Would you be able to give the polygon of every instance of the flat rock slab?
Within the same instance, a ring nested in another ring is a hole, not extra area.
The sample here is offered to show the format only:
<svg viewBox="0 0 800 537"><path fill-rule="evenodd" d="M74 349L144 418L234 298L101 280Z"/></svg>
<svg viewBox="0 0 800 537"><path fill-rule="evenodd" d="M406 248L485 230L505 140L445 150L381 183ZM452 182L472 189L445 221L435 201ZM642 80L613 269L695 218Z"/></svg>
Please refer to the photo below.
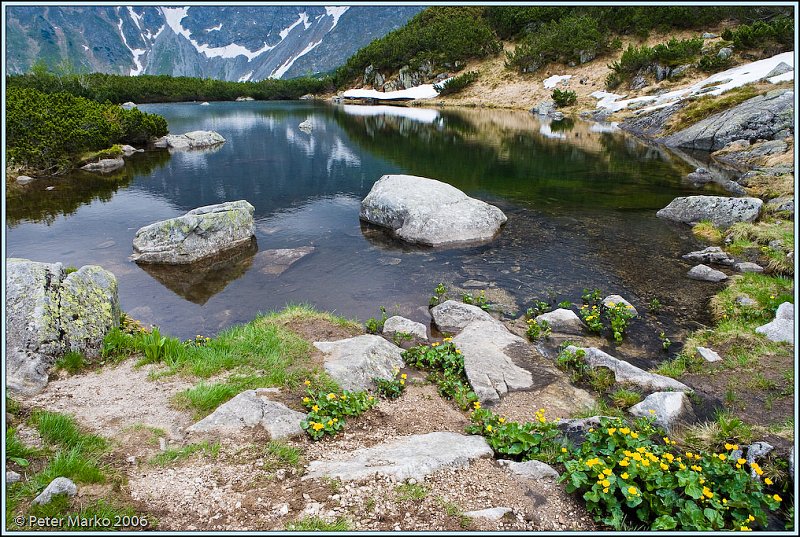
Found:
<svg viewBox="0 0 800 537"><path fill-rule="evenodd" d="M50 503L54 497L61 494L65 494L70 497L77 495L77 486L70 479L63 477L58 477L51 481L48 485L32 502L33 505L44 505Z"/></svg>
<svg viewBox="0 0 800 537"><path fill-rule="evenodd" d="M733 266L735 261L720 247L716 246L710 246L702 250L691 252L682 256L683 259L688 261L705 264L708 263L729 266Z"/></svg>
<svg viewBox="0 0 800 537"><path fill-rule="evenodd" d="M553 332L567 334L573 334L578 335L584 333L585 326L581 320L572 310L560 308L540 315L534 319L540 324L545 321Z"/></svg>
<svg viewBox="0 0 800 537"><path fill-rule="evenodd" d="M225 435L232 435L240 432L246 428L253 428L260 425L267 431L273 440L299 435L303 433L299 423L306 418L306 414L292 410L282 404L267 398L271 390L248 390L239 394L229 401L221 405L210 415L188 428L187 432L214 433Z"/></svg>
<svg viewBox="0 0 800 537"><path fill-rule="evenodd" d="M595 347L582 348L585 352L585 360L591 368L606 367L613 372L617 383L630 383L650 392L665 391L669 390L683 392L690 392L694 390L675 379L653 373L647 372L629 363L612 356ZM566 349L575 353L580 347L570 346Z"/></svg>
<svg viewBox="0 0 800 537"><path fill-rule="evenodd" d="M492 456L494 452L482 436L469 436L451 432L433 432L425 434L409 436L367 448L360 449L348 456L340 459L312 461L302 479L329 477L348 481L359 480L378 475L392 476L401 481L413 478L419 480L432 473L444 468L462 468L467 466L471 460Z"/></svg>
<svg viewBox="0 0 800 537"><path fill-rule="evenodd" d="M133 241L133 254L130 259L140 263L188 264L217 255L224 251L240 247L250 241L254 235L255 225L253 216L256 209L244 199L196 208L179 217L157 222L141 228L137 231Z"/></svg>
<svg viewBox="0 0 800 537"><path fill-rule="evenodd" d="M621 303L625 305L628 310L636 316L638 316L638 312L634 306L629 302L621 296L614 294L615 295L610 295L604 298L602 302L603 305L608 308L613 307L612 304L616 305Z"/></svg>
<svg viewBox="0 0 800 537"><path fill-rule="evenodd" d="M327 373L344 389L353 391L370 389L374 387L373 378L379 378L390 379L394 378L394 368L401 368L405 365L401 356L402 350L382 337L375 335L362 335L351 338L328 342L313 342L314 346L324 354L324 367Z"/></svg>
<svg viewBox="0 0 800 537"><path fill-rule="evenodd" d="M289 249L273 249L260 251L256 256L254 261L260 268L261 273L273 276L278 276L290 268L295 263L306 256L314 252L315 248L311 246Z"/></svg>
<svg viewBox="0 0 800 537"><path fill-rule="evenodd" d="M700 264L687 271L687 277L695 280L715 282L716 283L727 279L728 277L725 273L714 269L706 265Z"/></svg>
<svg viewBox="0 0 800 537"><path fill-rule="evenodd" d="M464 516L474 519L480 518L492 521L496 521L502 519L507 514L513 512L511 508L503 507L496 507L492 508L488 508L479 510L464 512Z"/></svg>
<svg viewBox="0 0 800 537"><path fill-rule="evenodd" d="M738 222L753 222L759 214L764 201L757 198L749 197L697 196L677 197L665 207L657 212L657 217L693 225L704 220L708 220L718 227L727 228Z"/></svg>
<svg viewBox="0 0 800 537"><path fill-rule="evenodd" d="M734 270L744 273L749 273L751 272L760 273L764 272L764 268L756 263L748 262L739 262L734 265Z"/></svg>
<svg viewBox="0 0 800 537"><path fill-rule="evenodd" d="M382 333L387 337L396 339L403 342L407 341L412 344L419 344L428 342L427 330L424 324L399 316L392 316L385 321Z"/></svg>
<svg viewBox="0 0 800 537"><path fill-rule="evenodd" d="M785 342L794 345L794 305L787 302L780 305L776 312L776 318L771 322L756 328L756 332L763 334L771 341L780 342Z"/></svg>
<svg viewBox="0 0 800 537"><path fill-rule="evenodd" d="M506 467L511 474L522 478L536 480L555 480L559 478L560 474L548 464L540 461L534 460L523 462L518 462L501 459L497 462L502 466Z"/></svg>
<svg viewBox="0 0 800 537"><path fill-rule="evenodd" d="M722 360L722 357L718 353L711 349L700 346L696 348L698 354L705 360L708 362L717 362Z"/></svg>
<svg viewBox="0 0 800 537"><path fill-rule="evenodd" d="M682 392L657 392L647 396L644 400L629 408L628 412L637 417L655 417L654 423L669 432L680 422L684 422L688 421L694 417L692 406L688 396Z"/></svg>
<svg viewBox="0 0 800 537"><path fill-rule="evenodd" d="M97 162L88 163L80 168L84 170L94 172L107 173L118 169L124 167L125 164L123 158L119 157L120 158L101 159Z"/></svg>
<svg viewBox="0 0 800 537"><path fill-rule="evenodd" d="M226 141L224 137L218 133L213 131L193 131L180 135L167 135L159 139L155 143L155 147L170 148L181 150L194 149L201 149L215 146L223 143Z"/></svg>
<svg viewBox="0 0 800 537"><path fill-rule="evenodd" d="M510 332L498 322L477 320L466 326L461 333L453 339L453 344L463 353L465 374L480 402L491 404L496 403L511 390L527 389L534 386L534 379L532 373L514 362L529 359L532 352L526 341ZM537 378L537 381L545 380L544 385L556 380L557 376L545 370L543 377Z"/></svg>
<svg viewBox="0 0 800 537"><path fill-rule="evenodd" d="M485 311L478 307L453 300L448 300L431 309L431 315L436 326L441 332L454 334L460 331L470 323L477 320L495 322L495 319Z"/></svg>
<svg viewBox="0 0 800 537"><path fill-rule="evenodd" d="M471 198L451 185L432 179L407 175L384 175L377 181L361 204L360 218L365 221L388 228L396 237L410 243L434 246L440 246L463 243L484 242L493 239L507 219L501 210L482 201Z"/></svg>

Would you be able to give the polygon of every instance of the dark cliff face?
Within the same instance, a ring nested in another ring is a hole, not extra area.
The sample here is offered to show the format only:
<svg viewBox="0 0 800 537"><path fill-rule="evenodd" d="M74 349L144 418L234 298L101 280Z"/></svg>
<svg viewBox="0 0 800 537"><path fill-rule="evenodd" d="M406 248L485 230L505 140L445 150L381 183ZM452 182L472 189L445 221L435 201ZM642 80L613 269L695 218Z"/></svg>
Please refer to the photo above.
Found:
<svg viewBox="0 0 800 537"><path fill-rule="evenodd" d="M65 7L55 6L8 6L6 28L7 72L11 74L29 71L34 62L42 61L51 68L126 74L163 74L254 81L269 78L287 78L332 71L361 47L399 27L424 8L420 6L198 6L184 7L120 6Z"/></svg>

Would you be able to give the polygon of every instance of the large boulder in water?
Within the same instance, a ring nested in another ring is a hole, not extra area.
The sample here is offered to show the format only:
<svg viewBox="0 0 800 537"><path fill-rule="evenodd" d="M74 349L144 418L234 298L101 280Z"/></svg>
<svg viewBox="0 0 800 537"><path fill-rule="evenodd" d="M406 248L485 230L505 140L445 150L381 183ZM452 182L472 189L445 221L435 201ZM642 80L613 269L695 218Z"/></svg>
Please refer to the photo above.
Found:
<svg viewBox="0 0 800 537"><path fill-rule="evenodd" d="M180 149L200 149L215 146L226 141L224 137L218 133L213 131L194 131L179 135L167 135L159 139L155 143L156 147Z"/></svg>
<svg viewBox="0 0 800 537"><path fill-rule="evenodd" d="M187 264L218 254L223 251L245 245L254 235L254 207L244 199L194 209L180 217L154 223L138 229L133 241L134 254L132 260L142 263Z"/></svg>
<svg viewBox="0 0 800 537"><path fill-rule="evenodd" d="M361 204L360 218L370 223L389 228L396 237L411 243L434 246L487 241L493 238L507 219L501 210L482 201L471 198L453 186L433 179L406 175L386 175L374 184L370 192Z"/></svg>
<svg viewBox="0 0 800 537"><path fill-rule="evenodd" d="M117 282L113 274L97 266L86 266L68 275L60 263L43 263L22 259L9 258L7 263L6 378L9 389L17 393L32 394L39 392L47 385L49 371L56 359L69 351L77 351L91 358L98 355L105 335L113 327L118 325L120 313Z"/></svg>
<svg viewBox="0 0 800 537"><path fill-rule="evenodd" d="M718 227L726 228L738 222L754 222L759 215L763 202L759 198L745 197L740 198L717 196L690 196L676 198L665 207L657 212L658 217L693 225L704 220L708 220Z"/></svg>

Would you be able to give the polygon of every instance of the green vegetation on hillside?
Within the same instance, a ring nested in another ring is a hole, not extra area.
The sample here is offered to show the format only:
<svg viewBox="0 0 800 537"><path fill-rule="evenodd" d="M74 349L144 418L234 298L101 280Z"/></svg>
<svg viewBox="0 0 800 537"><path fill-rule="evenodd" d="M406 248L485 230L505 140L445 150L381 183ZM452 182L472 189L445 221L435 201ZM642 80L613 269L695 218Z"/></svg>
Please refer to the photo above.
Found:
<svg viewBox="0 0 800 537"><path fill-rule="evenodd" d="M62 173L72 167L84 152L103 150L117 143L141 144L152 138L167 134L167 123L161 116L144 113L136 109L125 110L115 105L103 104L63 92L48 94L34 89L9 87L7 91L6 112L6 140L9 163L27 169L49 173Z"/></svg>

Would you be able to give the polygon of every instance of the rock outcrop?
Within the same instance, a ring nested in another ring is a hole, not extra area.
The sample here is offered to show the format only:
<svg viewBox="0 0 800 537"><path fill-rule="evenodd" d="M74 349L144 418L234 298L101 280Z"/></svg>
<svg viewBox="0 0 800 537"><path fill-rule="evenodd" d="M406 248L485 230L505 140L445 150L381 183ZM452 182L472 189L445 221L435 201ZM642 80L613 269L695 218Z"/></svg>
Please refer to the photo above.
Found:
<svg viewBox="0 0 800 537"><path fill-rule="evenodd" d="M46 387L49 372L56 359L69 351L79 352L89 357L97 357L106 333L113 327L118 325L120 312L117 283L114 275L98 266L88 265L70 274L66 273L61 263L48 264L22 259L11 258L7 260L6 333L6 380L10 391L26 394L34 394Z"/></svg>
<svg viewBox="0 0 800 537"><path fill-rule="evenodd" d="M783 139L793 135L794 92L790 90L777 90L752 98L732 108L704 119L682 130L658 140L669 146L710 151L719 150L732 141L743 139L748 141Z"/></svg>
<svg viewBox="0 0 800 537"><path fill-rule="evenodd" d="M448 300L431 309L431 315L436 326L441 332L454 334L460 331L470 323L477 320L486 321L495 321L492 316L477 306L467 304L453 300Z"/></svg>
<svg viewBox="0 0 800 537"><path fill-rule="evenodd" d="M362 335L351 338L328 342L316 342L312 344L324 354L324 367L327 373L344 389L353 391L358 390L366 390L374 388L373 378L394 379L394 368L401 368L405 366L401 356L401 349L380 336L374 335Z"/></svg>
<svg viewBox="0 0 800 537"><path fill-rule="evenodd" d="M628 409L633 416L640 417L653 417L655 424L661 427L668 433L680 422L689 422L694 418L694 414L691 403L687 395L682 392L658 392L648 395L644 400Z"/></svg>
<svg viewBox="0 0 800 537"><path fill-rule="evenodd" d="M759 198L747 197L740 198L716 196L689 196L676 198L665 207L657 212L657 217L693 225L704 220L708 220L718 227L727 228L738 222L754 222L759 215L763 202Z"/></svg>
<svg viewBox="0 0 800 537"><path fill-rule="evenodd" d="M157 140L154 145L161 148L171 148L181 150L209 148L223 143L226 141L224 137L218 133L213 131L192 131L181 135L167 135Z"/></svg>
<svg viewBox="0 0 800 537"><path fill-rule="evenodd" d="M451 185L432 179L407 175L386 175L376 182L361 204L360 218L367 222L388 228L394 236L409 243L433 246L439 246L490 241L507 219L500 209L482 201L471 198Z"/></svg>
<svg viewBox="0 0 800 537"><path fill-rule="evenodd" d="M246 201L240 200L193 209L180 217L154 223L141 228L137 231L133 241L133 260L140 263L187 264L216 255L223 251L239 247L251 240L254 235L254 207Z"/></svg>
<svg viewBox="0 0 800 537"><path fill-rule="evenodd" d="M329 477L349 481L365 479L377 475L391 476L400 481L413 478L419 480L436 471L445 468L462 468L467 466L472 459L492 457L493 452L483 437L463 435L451 432L433 432L425 434L408 436L359 450L340 459L312 461L302 479Z"/></svg>

